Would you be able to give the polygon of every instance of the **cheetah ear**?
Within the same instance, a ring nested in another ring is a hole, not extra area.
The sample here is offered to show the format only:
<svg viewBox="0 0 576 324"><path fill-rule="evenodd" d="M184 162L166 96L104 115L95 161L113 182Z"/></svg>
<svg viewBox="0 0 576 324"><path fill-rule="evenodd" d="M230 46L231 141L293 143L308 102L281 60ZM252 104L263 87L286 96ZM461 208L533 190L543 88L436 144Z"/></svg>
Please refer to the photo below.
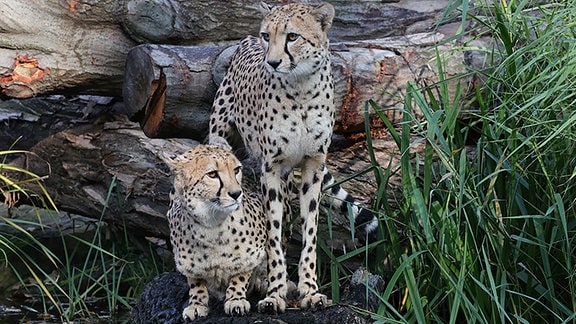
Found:
<svg viewBox="0 0 576 324"><path fill-rule="evenodd" d="M261 13L265 16L272 10L275 6L270 5L262 1L260 4L260 8L259 8Z"/></svg>
<svg viewBox="0 0 576 324"><path fill-rule="evenodd" d="M162 160L169 168L173 173L176 169L179 163L179 161L178 157L171 156L167 153L164 153L160 156Z"/></svg>
<svg viewBox="0 0 576 324"><path fill-rule="evenodd" d="M326 32L330 29L335 13L334 7L330 3L325 3L314 8L311 12L312 15L316 17L316 19L320 22L322 30Z"/></svg>
<svg viewBox="0 0 576 324"><path fill-rule="evenodd" d="M222 137L218 136L211 136L209 140L209 144L219 146L227 150L232 151L232 148L226 139Z"/></svg>

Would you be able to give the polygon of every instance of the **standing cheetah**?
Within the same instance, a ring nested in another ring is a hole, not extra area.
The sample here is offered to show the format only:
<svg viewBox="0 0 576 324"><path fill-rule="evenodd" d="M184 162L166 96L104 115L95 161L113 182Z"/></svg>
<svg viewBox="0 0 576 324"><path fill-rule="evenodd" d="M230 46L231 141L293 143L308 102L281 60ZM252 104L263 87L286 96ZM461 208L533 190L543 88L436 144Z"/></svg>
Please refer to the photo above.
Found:
<svg viewBox="0 0 576 324"><path fill-rule="evenodd" d="M296 166L301 169L300 208L302 223L303 246L298 269L299 276L298 289L301 298L300 307L304 309L325 307L327 297L319 292L316 273L316 240L318 220L319 200L323 183L331 184L333 179L326 169L325 163L335 118L334 91L327 34L334 16L334 7L328 3L317 6L293 4L276 7L261 3L261 10L265 16L261 24L259 38L249 36L242 40L232 59L230 67L217 92L210 123L209 143L226 145L236 127L250 156L261 162L262 173L261 184L268 229L268 285L267 297L258 304L259 311L284 311L286 306L287 277L285 260L281 245L282 226L284 213L283 202L286 190L284 179ZM372 235L376 233L377 221L371 213L352 204L357 222L369 222L364 229ZM352 198L337 186L333 190L337 197L353 203Z"/></svg>
<svg viewBox="0 0 576 324"><path fill-rule="evenodd" d="M255 194L244 193L241 187L241 162L229 151L215 145L200 145L173 160L167 160L174 174L174 189L170 196L171 202L167 217L170 229L170 237L177 270L187 277L189 288L189 304L183 311L184 319L194 319L206 316L208 312L209 293L219 299L225 290L224 311L230 315L246 315L250 309L250 303L245 299L250 280L265 272L266 262L266 246L267 242L266 223L260 196Z"/></svg>

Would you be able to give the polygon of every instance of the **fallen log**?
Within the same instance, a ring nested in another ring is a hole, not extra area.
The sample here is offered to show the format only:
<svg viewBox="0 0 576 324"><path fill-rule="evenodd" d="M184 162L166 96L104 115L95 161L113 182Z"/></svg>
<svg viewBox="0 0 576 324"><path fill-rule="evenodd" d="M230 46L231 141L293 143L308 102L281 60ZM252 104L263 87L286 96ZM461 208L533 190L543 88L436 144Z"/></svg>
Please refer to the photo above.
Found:
<svg viewBox="0 0 576 324"><path fill-rule="evenodd" d="M126 1L127 14L123 23L127 31L137 40L144 43L194 44L237 40L249 34L258 35L261 14L259 10L260 0L232 0L228 1L212 0L195 1L179 0L159 0L143 2L136 0ZM445 0L427 1L423 4L421 0L359 0L355 1L343 0L328 1L335 7L336 15L329 36L334 41L377 38L424 31L435 23L449 1ZM282 4L289 1L270 1L264 1L271 4Z"/></svg>
<svg viewBox="0 0 576 324"><path fill-rule="evenodd" d="M120 0L86 1L75 0L55 1L0 0L0 93L1 97L26 98L50 93L69 94L95 94L119 97L121 95L125 58L130 48L142 42L188 45L213 44L219 42L236 40L246 35L257 32L261 16L258 10L260 0L236 0L226 1L206 0L198 1L176 0ZM397 0L383 1L369 0L349 1L332 1L338 14L333 26L331 37L334 41L374 38L422 31L432 26L448 2L444 0L432 2L422 5L419 0L407 0L397 4Z"/></svg>
<svg viewBox="0 0 576 324"><path fill-rule="evenodd" d="M139 121L146 134L151 137L190 137L200 140L205 136L213 98L218 86L224 75L235 47L150 45L136 46L128 53L123 91L128 115ZM438 33L425 33L371 40L339 43L333 45L332 60L335 86L336 122L336 132L356 132L364 130L365 100L374 99L393 122L400 122L407 81L434 83L438 81L437 62L437 49L440 56L452 55L450 62L444 69L447 77L463 73L465 67L463 53L453 54L453 48L450 44L438 45L445 35Z"/></svg>
<svg viewBox="0 0 576 324"><path fill-rule="evenodd" d="M198 143L189 139L157 140L147 138L135 123L120 119L110 122L84 125L53 134L35 145L29 150L34 154L26 155L11 163L26 168L35 174L48 176L44 184L59 209L97 219L103 215L104 221L113 226L125 226L136 233L164 238L168 236L168 227L165 217L169 201L168 194L172 188L170 171L162 161L163 153L172 154L182 153ZM31 184L28 188L36 192L41 192Z"/></svg>
<svg viewBox="0 0 576 324"><path fill-rule="evenodd" d="M138 236L150 236L167 239L169 231L165 215L169 205L169 193L172 187L171 173L164 161L166 155L173 156L184 152L199 142L189 139L151 139L144 134L137 123L131 122L122 116L117 116L116 120L82 125L56 133L40 141L29 150L32 154L24 155L9 163L26 169L45 178L43 184L58 208L63 211L96 219L102 219L111 226L121 226ZM345 179L349 175L366 170L371 164L364 144L359 143L347 148L341 147L330 153L328 165L336 179ZM336 213L331 213L333 225L330 231L327 219L322 218L319 234L333 249L350 248L356 243L347 228L348 218ZM374 198L376 183L371 174L365 174L340 184L369 208ZM384 166L392 158L400 156L390 139L374 139L375 155ZM293 251L299 251L299 226L294 226ZM399 192L399 182L392 179L389 198L398 199L394 194ZM259 179L247 170L244 179L258 183ZM26 188L39 193L40 189L29 183ZM27 202L23 198L20 203ZM399 163L396 159L393 164Z"/></svg>

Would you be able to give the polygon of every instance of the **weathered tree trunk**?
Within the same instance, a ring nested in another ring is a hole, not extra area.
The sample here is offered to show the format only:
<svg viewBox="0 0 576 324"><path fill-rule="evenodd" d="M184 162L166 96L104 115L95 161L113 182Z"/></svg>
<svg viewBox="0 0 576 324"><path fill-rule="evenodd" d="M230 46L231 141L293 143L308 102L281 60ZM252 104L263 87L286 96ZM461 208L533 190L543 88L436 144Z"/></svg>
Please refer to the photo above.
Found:
<svg viewBox="0 0 576 324"><path fill-rule="evenodd" d="M237 40L248 34L256 35L259 30L259 23L262 17L259 9L261 0L232 0L228 1L214 0L193 1L181 0L156 0L150 1L126 0L126 19L124 23L127 31L137 40L146 43L192 44ZM434 24L439 15L450 1L446 0L427 1L424 3L420 0L336 0L328 2L335 6L336 14L329 36L334 41L377 38L421 32ZM281 4L295 1L277 0L264 1L271 4ZM301 0L300 2L317 4L322 1Z"/></svg>
<svg viewBox="0 0 576 324"><path fill-rule="evenodd" d="M56 133L40 141L29 150L33 153L21 157L11 163L23 167L40 176L47 176L44 185L60 210L98 219L104 214L104 220L111 225L126 225L130 231L139 235L148 235L164 238L168 238L169 232L165 215L169 205L169 193L172 187L171 173L164 161L166 154L172 157L194 147L198 142L188 139L152 139L146 136L137 124L119 117L117 120L94 124L88 124ZM329 167L336 178L343 179L345 175L361 171L371 165L361 144L347 149L342 148L332 153L329 162ZM342 185L362 200L369 200L373 195L376 184L370 175L364 175ZM384 145L384 141L376 140L374 144L378 158L384 166L396 153L391 148ZM350 242L350 233L346 230L335 227L333 244L339 247ZM257 188L258 179L246 171L245 181L251 179L253 186ZM31 183L28 188L40 192ZM326 233L326 222L324 221L322 231ZM366 205L370 206L370 201L366 201Z"/></svg>
<svg viewBox="0 0 576 324"><path fill-rule="evenodd" d="M0 0L0 88L4 96L18 98L27 98L45 93L62 92L90 92L119 96L122 80L125 55L136 43L123 32L117 20L117 1L107 0L89 3L72 0L64 1L50 1Z"/></svg>
<svg viewBox="0 0 576 324"><path fill-rule="evenodd" d="M26 98L48 93L74 94L88 93L120 97L126 55L131 47L143 42L188 45L208 44L239 39L245 35L257 32L261 16L258 11L259 0L233 0L229 1L213 0L192 1L182 0L104 0L100 1L70 0L54 1L0 0L0 93L3 97ZM332 41L375 38L417 32L429 28L449 0L444 0L420 4L418 0L390 1L363 0L353 1L332 1L336 8L337 16L331 34Z"/></svg>
<svg viewBox="0 0 576 324"><path fill-rule="evenodd" d="M167 137L184 136L199 139L205 136L213 99L216 89L229 65L231 56L236 47L198 46L141 45L132 49L128 54L125 73L124 96L128 114L139 119L146 134L151 137ZM454 55L450 45L435 46L444 36L438 33L426 33L405 36L334 44L332 54L333 73L335 82L335 103L338 108L336 132L356 132L364 129L365 100L373 99L382 107L393 122L399 121L407 81L437 83L436 49L443 55L452 54L451 64L444 67L444 71L448 76L463 73L464 59L462 54Z"/></svg>
<svg viewBox="0 0 576 324"><path fill-rule="evenodd" d="M122 120L112 122L86 125L60 132L46 138L30 149L33 153L12 163L22 165L35 174L49 176L44 183L50 195L60 209L98 219L104 212L104 220L113 225L126 225L129 229L141 234L168 237L168 227L165 217L169 201L168 193L171 189L170 171L162 161L163 153L178 154L194 146L196 142L184 139L172 140L156 140L147 138L135 123Z"/></svg>

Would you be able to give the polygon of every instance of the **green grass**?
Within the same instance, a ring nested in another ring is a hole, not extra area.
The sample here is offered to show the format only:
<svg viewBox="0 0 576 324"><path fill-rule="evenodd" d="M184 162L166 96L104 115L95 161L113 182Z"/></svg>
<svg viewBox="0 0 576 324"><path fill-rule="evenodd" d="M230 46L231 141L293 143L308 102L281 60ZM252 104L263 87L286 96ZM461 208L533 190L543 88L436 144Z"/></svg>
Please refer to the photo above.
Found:
<svg viewBox="0 0 576 324"><path fill-rule="evenodd" d="M34 279L38 288L42 293L52 304L57 305L55 298L43 281L48 275L38 264L35 257L24 251L23 245L33 245L36 253L45 256L47 261L53 265L56 265L58 260L56 256L25 229L26 223L11 219L3 215L0 215L0 221L17 230L22 236L16 237L11 235L0 233L0 261L4 261L4 266L14 270L14 262L9 260L9 258L16 258L19 263L26 269L28 275ZM13 166L6 163L7 159L18 154L28 153L23 151L9 149L0 152L0 156L2 160L0 163L0 192L4 198L4 202L9 206L15 204L22 197L33 199L38 198L43 204L56 210L55 204L51 199L42 183L43 177L34 174L25 169ZM29 191L24 188L25 184L33 182L38 184L41 192L40 195ZM19 273L15 271L22 282L24 279Z"/></svg>
<svg viewBox="0 0 576 324"><path fill-rule="evenodd" d="M387 285L380 297L382 306L371 317L378 322L475 322L479 323L528 322L559 323L576 322L576 40L576 1L565 1L538 7L542 14L534 15L528 1L476 1L477 12L473 15L463 1L454 1L452 8L462 14L462 22L475 21L480 27L473 32L481 35L492 34L496 42L494 48L486 51L488 69L469 72L479 74L486 83L472 91L471 98L459 88L450 94L442 69L445 57L437 56L440 81L430 87L409 83L406 90L403 122L393 126L375 102L368 102L366 107L380 116L397 145L401 162L398 166L380 165L372 153L373 170L379 185L375 205L375 210L381 210L382 241L364 249L365 254L379 257L366 259L366 266L386 279ZM399 211L388 205L385 193L390 172L393 168L400 168L403 198ZM348 273L336 262L332 270L341 276ZM413 149L415 143L425 143L424 149L416 154ZM367 125L367 145L371 148L370 130ZM424 117L417 120L415 110L421 111ZM337 261L346 259L349 255L333 257ZM387 256L388 265L383 267L383 256Z"/></svg>
<svg viewBox="0 0 576 324"><path fill-rule="evenodd" d="M26 315L30 320L41 313L67 322L82 319L99 319L116 320L131 308L130 304L143 289L145 284L168 267L157 262L156 252L151 251L147 254L137 250L124 228L116 229L106 225L101 220L95 220L91 229L85 232L64 233L58 226L57 210L42 184L42 178L23 169L9 165L4 162L0 165L0 171L10 171L10 174L0 173L1 190L12 197L25 196L38 202L51 219L48 224L42 222L48 218L38 216L38 220L23 220L0 214L0 222L17 230L17 234L0 233L0 262L11 270L27 293L35 300L33 307L40 313ZM45 229L54 227L60 234L54 243L34 237L25 229L29 226L39 226ZM25 190L24 183L35 182L41 189L41 195ZM108 191L107 202L115 195L115 179L113 179ZM0 153L4 155L20 154L25 152L10 150ZM12 180L21 176L24 176L23 180ZM105 207L102 211L102 218L106 212Z"/></svg>

